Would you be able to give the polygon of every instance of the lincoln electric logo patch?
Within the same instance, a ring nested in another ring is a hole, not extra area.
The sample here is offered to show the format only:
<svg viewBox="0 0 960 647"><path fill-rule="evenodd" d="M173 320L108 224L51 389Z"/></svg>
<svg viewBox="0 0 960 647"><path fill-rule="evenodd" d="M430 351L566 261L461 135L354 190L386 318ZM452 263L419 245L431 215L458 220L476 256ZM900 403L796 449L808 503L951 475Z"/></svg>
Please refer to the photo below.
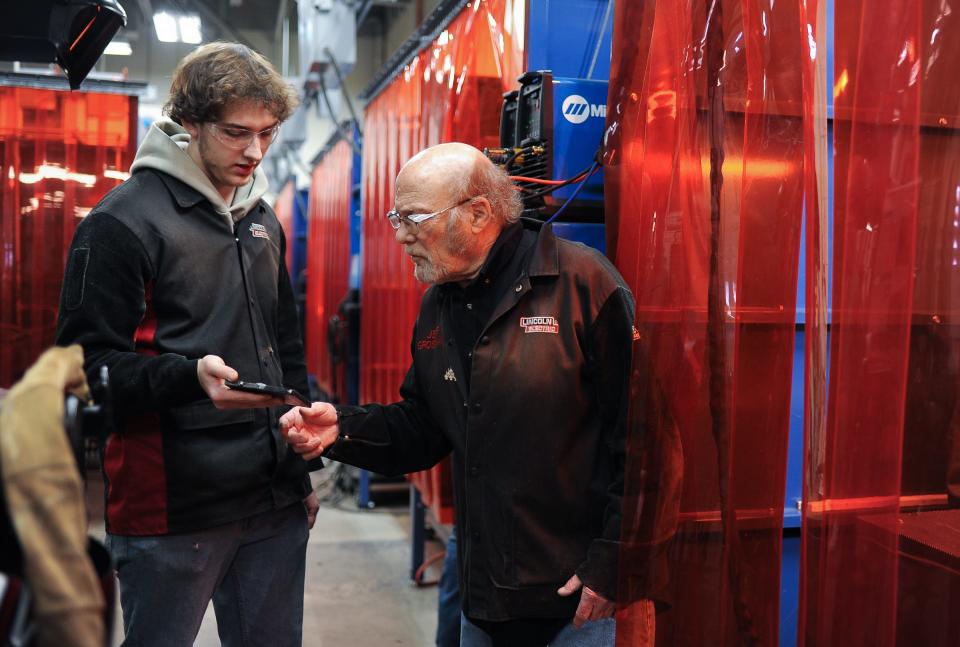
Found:
<svg viewBox="0 0 960 647"><path fill-rule="evenodd" d="M557 319L551 316L534 316L532 317L521 317L520 324L525 333L547 333L558 334L559 326Z"/></svg>
<svg viewBox="0 0 960 647"><path fill-rule="evenodd" d="M441 344L441 334L440 327L438 326L429 331L429 332L425 338L418 340L416 344L417 350L430 350L438 348Z"/></svg>
<svg viewBox="0 0 960 647"><path fill-rule="evenodd" d="M257 237L266 239L270 238L265 226L261 224L254 223L250 225L249 229L253 237Z"/></svg>

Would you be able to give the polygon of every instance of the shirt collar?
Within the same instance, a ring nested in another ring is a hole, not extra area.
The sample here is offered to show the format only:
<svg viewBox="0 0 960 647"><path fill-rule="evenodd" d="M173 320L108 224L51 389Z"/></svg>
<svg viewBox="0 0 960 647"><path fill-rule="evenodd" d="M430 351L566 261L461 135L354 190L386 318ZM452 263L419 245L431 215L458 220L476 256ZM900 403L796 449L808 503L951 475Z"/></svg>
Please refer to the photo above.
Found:
<svg viewBox="0 0 960 647"><path fill-rule="evenodd" d="M500 233L490 250L476 278L472 283L487 278L493 277L505 268L515 254L522 236L523 227L518 221L507 225Z"/></svg>

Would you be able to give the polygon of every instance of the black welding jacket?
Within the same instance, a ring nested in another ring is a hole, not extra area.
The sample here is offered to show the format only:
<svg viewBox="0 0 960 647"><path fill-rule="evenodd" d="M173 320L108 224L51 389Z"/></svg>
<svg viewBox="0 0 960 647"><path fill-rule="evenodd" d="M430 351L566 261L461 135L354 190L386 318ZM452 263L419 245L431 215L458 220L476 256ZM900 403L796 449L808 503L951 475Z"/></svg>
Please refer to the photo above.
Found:
<svg viewBox="0 0 960 647"><path fill-rule="evenodd" d="M154 169L143 169L108 194L79 225L72 244L62 292L57 344L78 343L84 347L88 375L95 380L101 365L107 365L119 426L106 443L103 460L106 483L106 521L108 532L121 535L154 535L191 531L226 523L296 503L310 492L305 464L278 435L278 409L217 410L198 384L196 362L206 354L218 355L244 379L307 389L306 372L295 304L284 261L285 237L274 213L262 200L233 226L203 195L180 180Z"/></svg>
<svg viewBox="0 0 960 647"><path fill-rule="evenodd" d="M549 227L525 229L516 253L504 270L516 278L474 345L469 394L465 388L445 291L433 286L424 294L411 345L413 362L401 387L401 403L340 408L340 437L325 456L391 475L429 468L452 450L462 603L467 616L485 620L571 617L580 595L562 598L556 592L575 572L590 587L611 598L615 597L623 480L625 425L632 339L633 299L623 280L604 256L581 244L559 240Z"/></svg>

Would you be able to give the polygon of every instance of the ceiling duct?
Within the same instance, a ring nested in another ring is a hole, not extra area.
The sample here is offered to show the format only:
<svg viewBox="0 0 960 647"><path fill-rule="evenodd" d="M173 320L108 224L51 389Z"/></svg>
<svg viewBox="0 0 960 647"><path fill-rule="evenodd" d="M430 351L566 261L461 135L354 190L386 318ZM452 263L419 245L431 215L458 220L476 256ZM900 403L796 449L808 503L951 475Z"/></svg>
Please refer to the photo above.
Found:
<svg viewBox="0 0 960 647"><path fill-rule="evenodd" d="M356 64L357 50L355 9L342 0L298 0L298 27L300 75L304 80L304 88L308 96L314 96L322 84L327 90L340 88L341 78L347 76Z"/></svg>

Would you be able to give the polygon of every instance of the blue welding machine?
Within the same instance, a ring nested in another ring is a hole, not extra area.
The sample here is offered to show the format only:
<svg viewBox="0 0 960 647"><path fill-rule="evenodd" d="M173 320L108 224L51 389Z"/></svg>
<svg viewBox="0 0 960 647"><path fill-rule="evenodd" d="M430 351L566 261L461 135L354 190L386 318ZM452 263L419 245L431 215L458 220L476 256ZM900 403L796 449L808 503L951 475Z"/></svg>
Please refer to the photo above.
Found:
<svg viewBox="0 0 960 647"><path fill-rule="evenodd" d="M505 94L501 118L501 146L504 151L515 151L509 167L511 175L548 180L568 180L590 168L596 156L604 134L608 82L604 81L555 77L548 71L534 71L520 77L520 90ZM564 220L589 220L602 218L603 198L603 170L598 170L588 181L564 215ZM555 211L577 190L578 182L557 189L551 193L538 195L547 185L529 182L518 182L525 190L525 208L540 209L546 216Z"/></svg>

